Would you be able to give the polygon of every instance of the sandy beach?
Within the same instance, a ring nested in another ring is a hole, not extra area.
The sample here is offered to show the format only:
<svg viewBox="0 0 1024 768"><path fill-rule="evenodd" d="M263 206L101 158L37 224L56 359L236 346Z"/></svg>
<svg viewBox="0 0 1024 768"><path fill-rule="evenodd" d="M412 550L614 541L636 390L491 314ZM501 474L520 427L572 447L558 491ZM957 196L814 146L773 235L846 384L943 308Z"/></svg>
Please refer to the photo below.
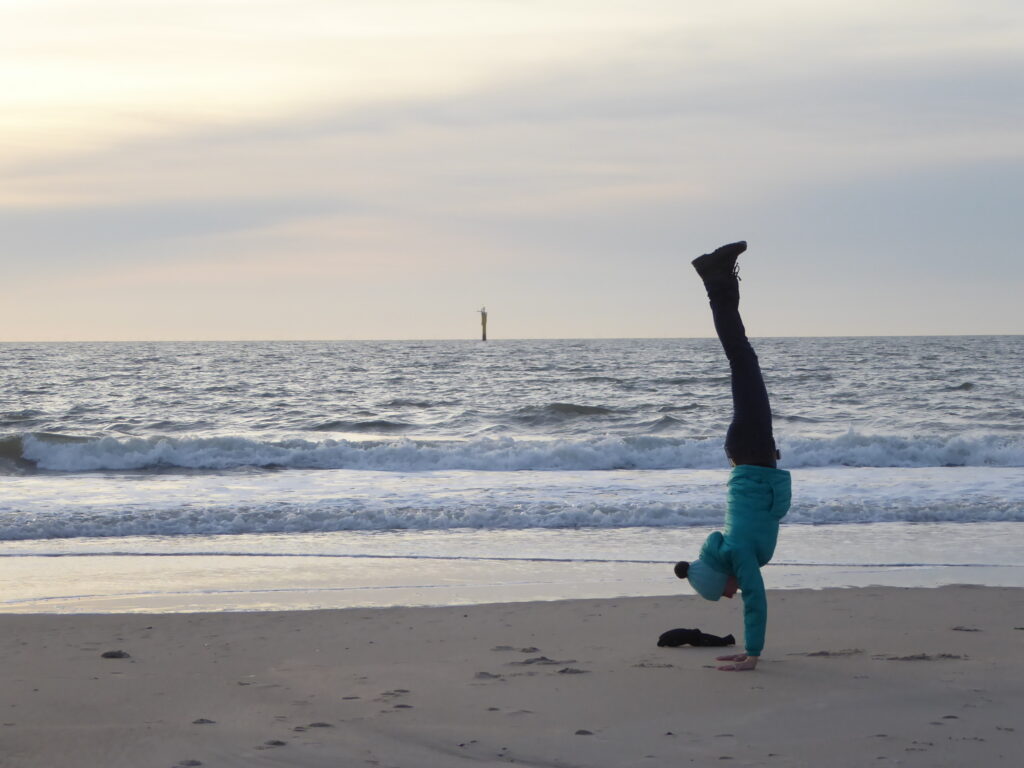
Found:
<svg viewBox="0 0 1024 768"><path fill-rule="evenodd" d="M668 628L686 627L742 637L741 603L711 604L690 596L586 600L442 607L248 613L0 616L3 680L0 690L0 763L6 767L114 766L429 766L482 765L584 766L735 765L808 766L918 765L923 766L1015 765L1024 748L1024 660L1024 590L952 585L934 589L868 588L773 592L768 643L760 668L751 674L716 671L714 648L657 648L657 637Z"/></svg>

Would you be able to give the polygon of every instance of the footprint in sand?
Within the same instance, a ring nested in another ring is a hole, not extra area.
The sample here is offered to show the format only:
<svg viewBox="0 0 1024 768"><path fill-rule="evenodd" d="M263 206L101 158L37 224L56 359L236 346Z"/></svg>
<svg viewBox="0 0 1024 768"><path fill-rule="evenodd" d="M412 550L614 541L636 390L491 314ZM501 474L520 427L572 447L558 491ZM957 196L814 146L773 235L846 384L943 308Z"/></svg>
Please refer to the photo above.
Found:
<svg viewBox="0 0 1024 768"><path fill-rule="evenodd" d="M875 656L874 659L878 659L892 661L932 661L941 659L948 660L962 660L967 657L957 654L941 653L934 656L924 653L920 653L901 656Z"/></svg>
<svg viewBox="0 0 1024 768"><path fill-rule="evenodd" d="M562 660L557 660L551 659L545 656L539 656L519 661L509 662L509 665L521 666L532 665L556 665L571 664L576 662L576 659Z"/></svg>
<svg viewBox="0 0 1024 768"><path fill-rule="evenodd" d="M279 740L268 740L262 745L257 746L253 749L259 750L263 750L286 746L287 742Z"/></svg>
<svg viewBox="0 0 1024 768"><path fill-rule="evenodd" d="M855 655L863 653L863 649L843 649L834 651L824 650L812 652L800 652L787 654L787 655L813 657L838 657Z"/></svg>

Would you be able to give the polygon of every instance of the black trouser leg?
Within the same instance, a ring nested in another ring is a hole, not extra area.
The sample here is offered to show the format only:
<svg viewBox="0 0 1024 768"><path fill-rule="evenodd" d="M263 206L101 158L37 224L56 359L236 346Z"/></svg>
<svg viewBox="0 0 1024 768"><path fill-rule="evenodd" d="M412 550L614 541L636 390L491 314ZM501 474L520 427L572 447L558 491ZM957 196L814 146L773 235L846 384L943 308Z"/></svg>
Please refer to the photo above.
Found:
<svg viewBox="0 0 1024 768"><path fill-rule="evenodd" d="M776 467L776 450L772 430L772 417L769 400L757 357L746 336L745 329L739 313L739 294L738 281L734 276L706 282L715 328L730 365L733 406L733 418L727 433L725 447L726 453L735 464L752 464Z"/></svg>

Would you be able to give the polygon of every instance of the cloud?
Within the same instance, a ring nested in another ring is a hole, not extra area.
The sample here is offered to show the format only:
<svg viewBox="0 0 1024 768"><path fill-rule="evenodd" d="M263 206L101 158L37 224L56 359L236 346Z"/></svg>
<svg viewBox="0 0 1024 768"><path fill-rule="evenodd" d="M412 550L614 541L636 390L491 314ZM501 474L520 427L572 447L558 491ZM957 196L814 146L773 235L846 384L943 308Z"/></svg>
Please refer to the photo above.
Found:
<svg viewBox="0 0 1024 768"><path fill-rule="evenodd" d="M672 335L669 317L678 303L683 254L743 236L766 256L748 267L770 294L787 297L785 306L751 300L768 318L760 326L774 333L957 330L930 300L955 301L957 286L1023 287L1024 268L1009 258L1024 185L1022 49L1012 43L1021 28L1017 7L987 4L987 15L959 5L861 3L839 6L791 2L778 6L729 2L688 17L673 3L632 3L639 15L617 34L608 21L572 23L572 42L560 56L553 52L560 33L527 15L506 39L488 25L470 47L528 46L548 34L535 53L496 53L477 74L452 88L388 90L384 98L353 101L346 92L258 115L230 112L207 124L190 120L164 125L162 131L83 152L8 161L0 197L0 256L27 286L47 286L53 266L64 268L69 301L89 272L89 291L145 294L145 307L177 306L185 297L206 307L207 324L187 327L215 339L252 325L274 335L262 312L270 303L288 318L344 316L343 331L360 336L457 335L461 320L445 319L453 306L489 304L511 335ZM396 301L408 309L358 333L359 320ZM991 313L991 322L958 326L975 330L1019 329L1019 318ZM218 290L232 309L231 328L216 334ZM279 326L283 336L336 336L290 321ZM991 256L980 265L962 257L975 244ZM706 330L698 295L693 326ZM906 300L927 279L930 295ZM372 70L348 73L372 82ZM863 312L865 296L883 296ZM578 42L593 22L594 38ZM558 3L560 14L580 5Z"/></svg>
<svg viewBox="0 0 1024 768"><path fill-rule="evenodd" d="M0 243L9 269L19 269L65 267L79 260L100 258L116 262L124 260L143 260L156 256L165 259L176 257L173 243L196 238L221 236L230 233L263 229L284 221L313 216L340 207L338 202L319 199L243 199L189 202L177 201L152 201L91 206L64 206L53 208L29 209L0 208Z"/></svg>

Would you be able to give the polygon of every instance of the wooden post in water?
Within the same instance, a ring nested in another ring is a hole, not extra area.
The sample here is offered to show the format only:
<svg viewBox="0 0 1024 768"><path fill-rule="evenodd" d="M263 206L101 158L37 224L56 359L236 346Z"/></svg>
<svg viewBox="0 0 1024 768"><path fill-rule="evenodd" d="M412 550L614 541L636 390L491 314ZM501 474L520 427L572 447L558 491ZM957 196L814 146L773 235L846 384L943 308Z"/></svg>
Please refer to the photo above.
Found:
<svg viewBox="0 0 1024 768"><path fill-rule="evenodd" d="M482 341L487 341L487 312L486 307L482 307L478 312L479 312L481 316L482 336Z"/></svg>

